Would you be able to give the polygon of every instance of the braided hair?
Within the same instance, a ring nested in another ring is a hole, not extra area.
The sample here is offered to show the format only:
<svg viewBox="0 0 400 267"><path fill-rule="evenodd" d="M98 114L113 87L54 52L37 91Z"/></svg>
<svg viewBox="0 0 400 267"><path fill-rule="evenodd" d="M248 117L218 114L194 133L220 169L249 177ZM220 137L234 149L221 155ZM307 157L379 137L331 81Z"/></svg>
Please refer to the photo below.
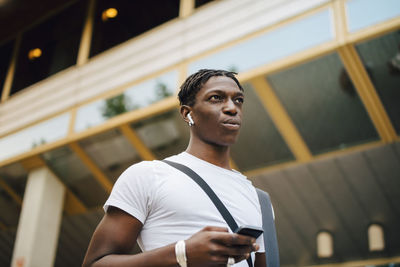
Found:
<svg viewBox="0 0 400 267"><path fill-rule="evenodd" d="M224 70L205 69L201 69L195 73L190 75L181 86L178 94L178 98L180 102L180 105L184 105L193 106L195 103L195 99L196 95L207 81L212 77L217 76L223 76L228 77L235 81L241 91L244 91L241 85L236 77L237 74L238 73Z"/></svg>

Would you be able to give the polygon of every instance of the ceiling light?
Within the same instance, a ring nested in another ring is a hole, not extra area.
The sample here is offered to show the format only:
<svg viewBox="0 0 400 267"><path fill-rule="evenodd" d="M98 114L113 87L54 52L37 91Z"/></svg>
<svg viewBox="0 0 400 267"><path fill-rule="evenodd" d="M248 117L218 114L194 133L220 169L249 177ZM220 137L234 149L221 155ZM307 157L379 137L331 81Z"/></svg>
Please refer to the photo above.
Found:
<svg viewBox="0 0 400 267"><path fill-rule="evenodd" d="M35 59L40 57L42 54L42 50L39 48L33 48L35 49L31 49L28 54L28 58L31 60L35 60Z"/></svg>
<svg viewBox="0 0 400 267"><path fill-rule="evenodd" d="M107 21L109 19L115 18L118 14L118 13L117 9L113 8L109 8L105 10L104 10L102 14L102 19L103 21Z"/></svg>

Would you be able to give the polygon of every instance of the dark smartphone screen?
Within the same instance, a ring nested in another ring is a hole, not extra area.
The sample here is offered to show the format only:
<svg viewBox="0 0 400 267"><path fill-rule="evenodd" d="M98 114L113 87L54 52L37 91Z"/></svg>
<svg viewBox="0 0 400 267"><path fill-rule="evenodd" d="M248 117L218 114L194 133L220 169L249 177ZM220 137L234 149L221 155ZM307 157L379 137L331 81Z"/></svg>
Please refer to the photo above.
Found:
<svg viewBox="0 0 400 267"><path fill-rule="evenodd" d="M236 233L245 235L255 237L253 238L257 238L263 233L263 229L260 227L253 226L249 226L245 225L247 226L242 226L238 228L235 232Z"/></svg>

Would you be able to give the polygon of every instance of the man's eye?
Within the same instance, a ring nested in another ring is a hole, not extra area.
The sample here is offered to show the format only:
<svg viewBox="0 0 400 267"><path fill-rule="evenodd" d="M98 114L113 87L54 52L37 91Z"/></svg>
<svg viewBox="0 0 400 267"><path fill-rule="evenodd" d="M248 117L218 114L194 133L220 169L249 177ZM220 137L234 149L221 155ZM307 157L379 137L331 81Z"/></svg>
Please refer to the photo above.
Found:
<svg viewBox="0 0 400 267"><path fill-rule="evenodd" d="M214 101L218 101L222 99L222 97L218 95L212 95L209 99Z"/></svg>
<svg viewBox="0 0 400 267"><path fill-rule="evenodd" d="M239 97L241 98L237 98L234 100L238 103L244 103L244 98Z"/></svg>

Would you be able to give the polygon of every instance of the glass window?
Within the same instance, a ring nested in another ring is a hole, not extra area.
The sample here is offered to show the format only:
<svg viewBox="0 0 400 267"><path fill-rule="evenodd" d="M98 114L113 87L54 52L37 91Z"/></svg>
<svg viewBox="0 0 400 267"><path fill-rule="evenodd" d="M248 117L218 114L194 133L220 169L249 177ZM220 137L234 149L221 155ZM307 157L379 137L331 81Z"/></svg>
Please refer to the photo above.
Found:
<svg viewBox="0 0 400 267"><path fill-rule="evenodd" d="M245 71L259 66L285 57L328 41L332 40L334 36L332 24L332 16L330 10L325 10L316 14L307 17L266 33L260 36L244 42L207 57L194 62L189 65L189 72L193 73L202 68L207 68L224 69L239 72Z"/></svg>
<svg viewBox="0 0 400 267"><path fill-rule="evenodd" d="M400 1L396 0L387 0L383 1L369 0L349 0L346 4L348 19L349 31L353 32L367 27L390 19L396 17L400 15Z"/></svg>
<svg viewBox="0 0 400 267"><path fill-rule="evenodd" d="M133 124L132 126L146 146L152 151L157 158L161 159L181 152L185 150L189 141L189 130L187 124L183 121L179 112L175 109L165 113Z"/></svg>
<svg viewBox="0 0 400 267"><path fill-rule="evenodd" d="M25 129L0 139L0 161L5 159L28 151L40 145L58 140L66 136L68 131L69 122L70 114L64 114L48 120Z"/></svg>
<svg viewBox="0 0 400 267"><path fill-rule="evenodd" d="M400 83L400 31L396 31L381 37L358 44L356 48L370 77L385 108L398 134L400 134Z"/></svg>
<svg viewBox="0 0 400 267"><path fill-rule="evenodd" d="M213 1L214 0L195 0L195 8L197 8L206 4Z"/></svg>
<svg viewBox="0 0 400 267"><path fill-rule="evenodd" d="M173 95L177 88L178 75L177 71L172 71L155 78L133 86L129 88L121 94L107 99L94 102L78 109L75 126L75 131L81 131L100 124L109 119L117 115L133 110L145 107L162 99Z"/></svg>
<svg viewBox="0 0 400 267"><path fill-rule="evenodd" d="M11 56L13 51L14 41L8 41L10 42L3 43L0 47L0 99L1 99L3 87L4 87L4 84L8 70L11 59Z"/></svg>
<svg viewBox="0 0 400 267"><path fill-rule="evenodd" d="M107 197L107 194L105 190L92 176L89 170L81 161L78 156L73 153L70 148L65 146L51 151L45 152L42 156L49 167L76 196L80 200L88 207L91 208L97 207L103 205Z"/></svg>
<svg viewBox="0 0 400 267"><path fill-rule="evenodd" d="M179 14L179 0L163 0L141 1L117 0L98 0L96 3L94 26L90 56L96 55L116 45L126 41L178 16Z"/></svg>
<svg viewBox="0 0 400 267"><path fill-rule="evenodd" d="M87 1L76 1L75 3L64 10L24 33L22 37L21 46L19 50L15 74L12 87L11 94L15 93L26 87L31 85L75 64L79 47L83 25L84 17L86 13Z"/></svg>
<svg viewBox="0 0 400 267"><path fill-rule="evenodd" d="M313 154L321 153L328 151L378 139L378 136L354 87L337 54L334 53L274 74L266 76L268 80L278 96L305 140Z"/></svg>
<svg viewBox="0 0 400 267"><path fill-rule="evenodd" d="M243 108L243 124L238 141L232 148L232 158L237 165L241 172L262 167L276 163L289 160L293 160L294 158L272 121L250 84L244 84L245 96L245 100Z"/></svg>
<svg viewBox="0 0 400 267"><path fill-rule="evenodd" d="M131 165L140 161L141 159L133 147L129 142L118 130L115 129L86 139L80 142L81 146L95 163L114 183L123 171Z"/></svg>

